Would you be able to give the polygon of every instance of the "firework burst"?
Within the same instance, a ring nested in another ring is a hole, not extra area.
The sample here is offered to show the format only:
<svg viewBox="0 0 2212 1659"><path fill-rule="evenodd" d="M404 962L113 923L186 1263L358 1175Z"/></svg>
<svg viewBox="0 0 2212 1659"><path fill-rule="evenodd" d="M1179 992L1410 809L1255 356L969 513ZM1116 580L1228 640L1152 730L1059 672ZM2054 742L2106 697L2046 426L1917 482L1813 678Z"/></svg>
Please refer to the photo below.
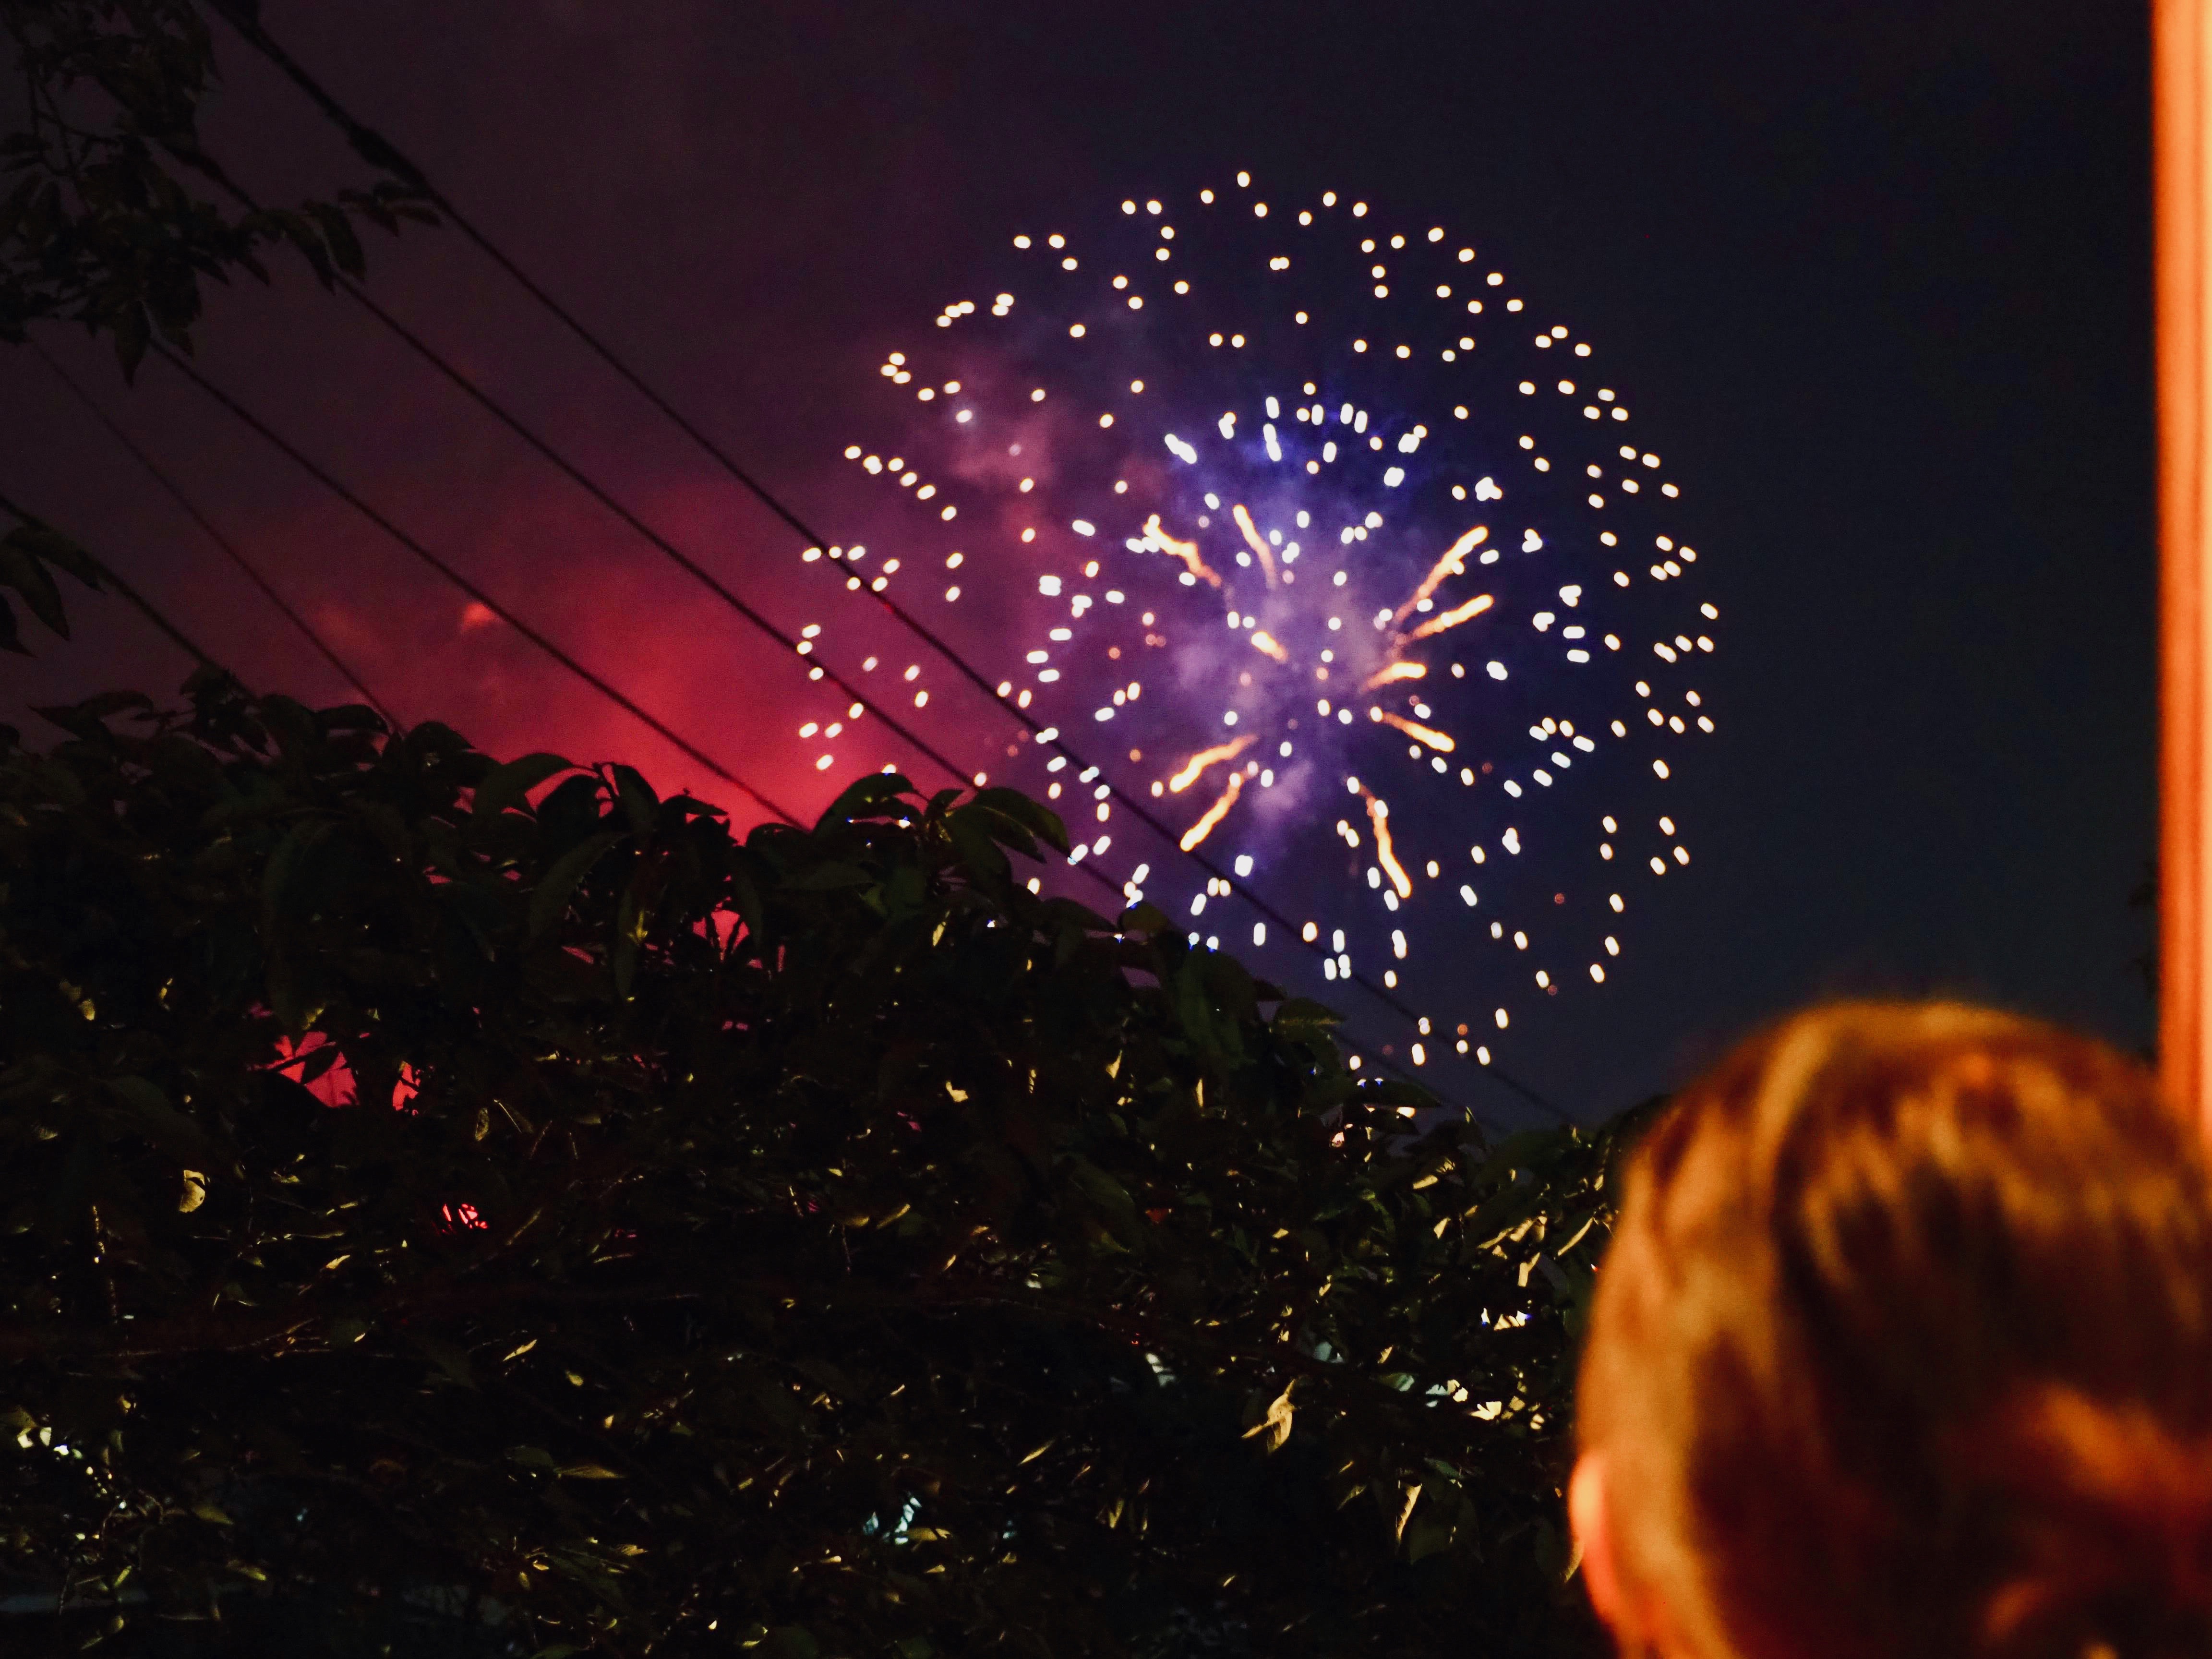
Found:
<svg viewBox="0 0 2212 1659"><path fill-rule="evenodd" d="M998 696L1045 729L975 730L972 753L1059 805L1087 859L1109 860L1130 899L1158 902L1211 946L1233 925L1287 981L1372 970L1418 1014L1405 1054L1421 1065L1448 1049L1485 1064L1517 1006L1608 981L1638 880L1662 880L1691 858L1664 794L1681 747L1716 728L1696 682L1719 611L1694 592L1698 557L1673 520L1680 491L1590 343L1540 310L1468 240L1326 192L1307 202L1272 198L1245 176L1180 203L1129 199L1085 232L1048 227L1012 236L1000 280L951 305L879 369L890 404L845 458L895 501L882 557L862 545L806 550L843 565L847 586L887 594L956 633L998 679ZM1300 951L1236 908L1240 884L1300 921ZM1172 826L1164 846L1114 800L1117 791ZM902 671L918 708L945 671L915 662ZM833 718L801 729L828 746L847 724ZM1178 845L1235 875L1209 876L1177 854Z"/></svg>

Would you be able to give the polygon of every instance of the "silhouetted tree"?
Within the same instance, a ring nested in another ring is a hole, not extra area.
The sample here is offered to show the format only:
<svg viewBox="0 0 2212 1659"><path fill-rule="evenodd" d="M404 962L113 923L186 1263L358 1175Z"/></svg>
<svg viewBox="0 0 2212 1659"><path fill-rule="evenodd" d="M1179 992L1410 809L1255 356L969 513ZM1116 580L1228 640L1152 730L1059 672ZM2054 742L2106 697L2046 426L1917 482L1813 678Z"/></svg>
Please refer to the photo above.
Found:
<svg viewBox="0 0 2212 1659"><path fill-rule="evenodd" d="M770 824L739 839L702 802L656 797L636 772L534 756L499 766L436 725L386 740L365 709L313 710L204 680L184 716L119 696L54 714L69 735L51 750L0 742L0 1557L24 1594L66 1597L72 1632L197 1618L208 1640L271 1620L407 1652L393 1632L437 1613L501 1652L1046 1653L1580 1653L1590 1644L1559 1528L1571 1345L1606 1228L1609 1135L1551 1131L1497 1143L1415 1090L1346 1072L1324 1009L1278 993L1143 908L1115 921L1028 892L1008 862L1065 835L1044 809L1003 790L922 799L895 776L864 780L807 832Z"/></svg>

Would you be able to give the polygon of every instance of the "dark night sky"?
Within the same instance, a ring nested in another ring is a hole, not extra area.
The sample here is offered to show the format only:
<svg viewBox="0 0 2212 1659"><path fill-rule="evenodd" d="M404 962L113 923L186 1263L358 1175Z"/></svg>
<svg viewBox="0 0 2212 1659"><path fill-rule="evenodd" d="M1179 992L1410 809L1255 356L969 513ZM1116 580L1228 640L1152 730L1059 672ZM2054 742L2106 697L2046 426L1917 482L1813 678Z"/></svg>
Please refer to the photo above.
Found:
<svg viewBox="0 0 2212 1659"><path fill-rule="evenodd" d="M2154 685L2146 38L2132 7L1990 0L1577 0L1449 5L744 6L729 0L267 3L272 29L736 452L836 534L842 416L887 346L933 313L1010 228L1044 214L1254 173L1369 194L1466 230L1611 352L1677 472L1729 624L1711 693L1725 727L1677 796L1702 854L1647 922L1603 1015L1515 1058L1533 1081L1592 1116L1664 1084L1765 1013L1834 992L1964 993L2148 1042L2151 1007L2134 967L2150 928L2126 901L2154 847ZM201 358L358 487L734 764L811 809L828 793L784 738L796 675L347 307L290 273L216 301ZM638 757L664 786L710 782L441 588L157 368L126 395L100 356L56 331L51 342L412 718L444 717L491 749ZM370 243L374 290L787 622L804 607L789 539L449 234ZM24 353L0 375L0 484L84 537L254 681L334 702L343 689ZM233 41L213 138L269 194L299 193L344 171L344 157L303 106ZM5 669L10 706L124 682L167 690L183 664L125 616L93 602L78 644Z"/></svg>

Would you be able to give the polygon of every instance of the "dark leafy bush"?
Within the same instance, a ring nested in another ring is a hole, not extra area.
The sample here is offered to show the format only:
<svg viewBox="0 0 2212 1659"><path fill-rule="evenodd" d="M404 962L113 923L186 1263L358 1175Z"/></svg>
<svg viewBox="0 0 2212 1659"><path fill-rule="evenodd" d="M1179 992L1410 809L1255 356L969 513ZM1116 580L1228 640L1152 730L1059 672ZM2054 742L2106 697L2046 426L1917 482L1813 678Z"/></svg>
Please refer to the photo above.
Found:
<svg viewBox="0 0 2212 1659"><path fill-rule="evenodd" d="M313 710L203 679L179 716L120 695L50 714L68 736L43 752L0 732L0 1559L23 1605L64 1597L52 1634L131 1650L239 1651L289 1627L331 1651L855 1654L1577 1654L1597 1650L1559 1531L1571 1348L1606 1224L1607 1137L1562 1130L1498 1142L1416 1091L1345 1072L1323 1008L1285 996L1141 910L1113 921L1028 891L1011 860L1065 841L1050 813L1006 791L922 799L891 776L857 784L811 832L763 826L739 840L711 806L544 755L499 765L436 725L388 738L364 709Z"/></svg>

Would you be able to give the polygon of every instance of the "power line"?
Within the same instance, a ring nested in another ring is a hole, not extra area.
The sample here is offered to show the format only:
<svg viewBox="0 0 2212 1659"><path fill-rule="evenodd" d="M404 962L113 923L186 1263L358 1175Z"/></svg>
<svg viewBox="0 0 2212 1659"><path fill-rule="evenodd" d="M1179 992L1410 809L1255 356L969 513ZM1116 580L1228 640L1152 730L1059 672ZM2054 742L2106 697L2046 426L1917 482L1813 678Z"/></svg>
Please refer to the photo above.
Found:
<svg viewBox="0 0 2212 1659"><path fill-rule="evenodd" d="M93 566L96 573L167 637L206 669L242 684L228 667L215 659L105 562L70 538L70 545ZM26 526L59 535L48 523L1 494L0 510L9 514Z"/></svg>
<svg viewBox="0 0 2212 1659"><path fill-rule="evenodd" d="M369 506L252 413L165 346L156 345L155 349L198 387L294 461L369 521L516 629L522 635L691 757L753 797L786 822L796 824L796 818L570 657ZM514 428L547 451L548 458L654 544L689 566L689 562L558 455L494 406ZM932 746L914 735L896 720L879 714L885 722L964 785L966 775ZM1118 896L1121 885L1099 868L1085 862L1075 866L1082 875ZM849 691L851 684L822 664L815 665L834 684ZM774 629L732 594L730 599L759 627ZM1409 1076L1404 1069L1386 1058L1379 1063L1399 1076ZM417 343L395 322L392 325L413 343ZM720 586L700 572L711 586Z"/></svg>
<svg viewBox="0 0 2212 1659"><path fill-rule="evenodd" d="M447 380L616 517L746 620L782 646L798 652L805 642L794 640L626 506L463 371L351 282L340 278L337 285ZM969 782L969 774L925 738L870 700L854 683L818 659L814 667L963 786ZM898 605L877 595L879 602L1001 708L1006 705L984 678L933 632ZM1111 796L1158 835L1181 850L1176 833L1109 779L1106 786ZM1247 888L1241 896L1261 915L1296 939L1298 926ZM1389 991L1358 975L1353 981L1413 1022L1421 1018ZM813 544L823 541L756 483L750 487ZM1559 1109L1509 1075L1492 1068L1507 1086L1549 1112ZM1236 881L1212 861L1184 851L1200 866L1237 891ZM1076 866L1101 886L1118 893L1121 886L1102 871L1085 863ZM1051 729L1018 709L1011 711L1036 737ZM1056 745L1079 769L1090 765L1071 746L1055 739Z"/></svg>
<svg viewBox="0 0 2212 1659"><path fill-rule="evenodd" d="M156 342L153 349L184 376L367 520L551 658L704 768L744 792L786 824L803 828L796 817L567 653L474 582L397 526L167 347Z"/></svg>
<svg viewBox="0 0 2212 1659"><path fill-rule="evenodd" d="M646 523L460 369L353 283L342 278L337 285L452 383L642 538L755 626L794 650L799 643L782 633L736 593ZM1298 925L1210 860L1180 847L1179 836L1134 797L1108 778L1106 785L1111 798L1211 876L1225 883L1263 917L1303 944ZM880 594L874 600L1038 738L1052 728L1006 702L963 657L904 608ZM817 661L824 675L963 785L969 775L939 750L869 701L849 680ZM678 416L672 416L766 505L813 545L827 544L804 521ZM1566 1115L1510 1074L1493 1066L1487 1069L1510 1089L1542 1109L1564 1118ZM1405 1002L1362 975L1352 981L1414 1024L1422 1018ZM1091 766L1071 745L1055 737L1054 744L1080 769ZM1078 866L1109 890L1121 890L1110 877L1088 865ZM581 333L581 326L556 308L556 313ZM593 337L581 335L604 354Z"/></svg>
<svg viewBox="0 0 2212 1659"><path fill-rule="evenodd" d="M407 176L478 246L787 525L811 543L822 539L776 497L684 417L453 208L397 149L348 116L249 16L242 16L222 0L211 2L300 83L327 114L344 125L356 149L380 149L384 164ZM797 825L795 817L578 662L385 518L173 351L156 345L173 368L362 514L530 641L688 755L753 798L784 821ZM760 630L801 655L805 643L793 640L638 516L348 278L333 282L434 368L595 500ZM373 694L125 434L86 398L93 411L339 671L375 704ZM812 667L963 786L969 774L835 670L818 661ZM996 702L1003 702L988 682L931 629L895 602L878 595L880 605ZM1162 837L1174 842L1173 832L1109 780L1108 792ZM250 208L258 204L210 157L199 155L194 164ZM1296 936L1296 925L1246 889L1242 896L1266 918ZM1410 1008L1361 976L1353 981L1409 1018L1418 1018ZM1084 875L1110 891L1121 892L1117 883L1096 866L1079 865ZM1547 1111L1558 1109L1509 1077L1508 1085ZM1236 888L1218 866L1188 853L1209 874ZM1014 715L1035 737L1047 728L1018 709ZM1079 768L1088 764L1067 744L1059 746ZM86 395L62 375L82 399Z"/></svg>
<svg viewBox="0 0 2212 1659"><path fill-rule="evenodd" d="M513 626L585 678L679 747L694 758L758 800L787 823L798 827L797 821L766 797L755 791L741 779L696 750L648 714L607 686L531 632L526 626L500 608L495 602L442 566L441 562L414 544L368 508L316 469L302 457L276 439L243 410L227 399L222 399L233 413L276 443L293 459L359 510L368 515L374 522L425 558L459 586L503 616ZM223 665L208 653L155 605L115 573L110 566L71 538L71 545L118 594L137 609L162 633L208 670L239 684L236 676ZM8 513L27 526L58 534L45 521L3 495L0 495L0 510ZM134 446L130 446L127 439L122 439L133 453L153 471L152 464ZM222 395L210 386L205 389L220 399ZM385 715L387 726L398 729L388 715ZM356 686L368 696L368 689L356 681ZM208 527L196 513L195 519L204 528ZM63 379L76 391L74 384L64 374ZM190 504L179 497L180 502L191 512Z"/></svg>
<svg viewBox="0 0 2212 1659"><path fill-rule="evenodd" d="M795 650L805 642L793 640L678 550L482 391L474 382L349 283L347 290L396 333L599 502L781 645ZM969 783L969 775L938 749L866 697L842 674L817 661L813 667L962 785ZM173 356L172 361L195 383L361 511L368 511L359 501L312 465L295 449L187 365ZM464 587L550 652L553 648L479 591L463 583ZM421 556L430 556L380 516L371 514L372 521ZM1121 886L1100 869L1079 865L1082 873L1117 895ZM704 764L714 765L671 730L656 728ZM788 822L796 822L738 780L716 769ZM552 653L580 674L581 669L556 651ZM441 563L441 573L459 582ZM632 704L629 711L651 720Z"/></svg>
<svg viewBox="0 0 2212 1659"><path fill-rule="evenodd" d="M628 527L695 579L729 608L781 647L803 657L811 655L811 642L787 634L734 591L649 525L455 365L372 299L357 284L341 279L337 286L426 362ZM874 701L841 672L817 660L812 665L825 678L884 722L894 732L964 787L971 774Z"/></svg>
<svg viewBox="0 0 2212 1659"><path fill-rule="evenodd" d="M36 340L29 342L33 351L106 430L143 468L191 519L345 680L356 690L393 732L402 730L399 721L362 678L194 503L173 477L84 390Z"/></svg>
<svg viewBox="0 0 2212 1659"><path fill-rule="evenodd" d="M792 639L642 520L447 360L349 282L344 289L400 338L599 503L775 641L804 656L807 642ZM840 672L818 661L812 665L815 675L836 685L960 784L969 782L967 772L924 738L871 700ZM267 427L174 355L164 353L191 380L358 509L369 510ZM575 672L586 672L488 597L438 562L440 570ZM787 822L797 822L667 728L656 726L670 740L769 805ZM433 556L372 512L370 520L422 558ZM1118 895L1121 886L1096 867L1080 866L1084 875ZM592 679L640 718L653 723L651 716Z"/></svg>
<svg viewBox="0 0 2212 1659"><path fill-rule="evenodd" d="M453 204L422 169L386 137L354 116L274 39L240 0L210 0L238 32L308 97L369 165L403 179L524 290L778 519L811 545L830 545L802 517L684 415ZM618 517L745 617L787 644L793 644L730 590L648 526L349 281L337 283L433 366ZM1179 836L1109 777L1105 783L1112 799L1293 939L1305 945L1298 925L1196 849L1181 849ZM1001 697L994 684L924 623L886 594L875 594L873 600L1038 739L1048 726ZM1353 973L1351 981L1413 1024L1423 1018L1400 997L1363 974ZM1568 1115L1530 1087L1495 1066L1482 1068L1525 1100L1563 1120ZM969 775L887 714L882 716L895 731L964 784ZM1057 745L1080 769L1091 766L1073 747L1060 740ZM867 699L831 672L828 678L865 705ZM224 186L250 201L226 178ZM1325 955L1316 940L1308 949Z"/></svg>
<svg viewBox="0 0 2212 1659"><path fill-rule="evenodd" d="M343 291L416 354L590 496L770 639L803 658L811 653L811 642L791 637L649 525L453 363L370 297L356 283L338 276L330 284ZM968 772L895 717L871 701L860 689L826 664L816 662L811 678L828 679L963 787L970 781ZM195 166L249 209L258 210L260 204L211 157L196 156Z"/></svg>

